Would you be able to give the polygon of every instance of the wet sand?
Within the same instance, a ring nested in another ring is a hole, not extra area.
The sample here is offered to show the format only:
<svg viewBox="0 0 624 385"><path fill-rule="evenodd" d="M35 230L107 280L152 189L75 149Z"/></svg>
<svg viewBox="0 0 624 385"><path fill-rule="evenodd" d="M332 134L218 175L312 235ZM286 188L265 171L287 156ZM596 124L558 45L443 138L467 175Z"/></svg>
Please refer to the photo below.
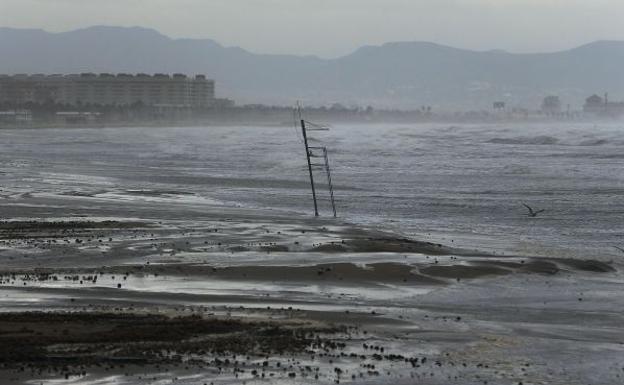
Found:
<svg viewBox="0 0 624 385"><path fill-rule="evenodd" d="M620 266L603 258L565 259L494 255L408 239L331 220L279 215L274 213L203 207L184 218L154 217L150 204L131 202L122 205L135 210L131 217L111 216L109 210L68 217L52 214L46 221L24 215L0 222L0 257L4 266L0 272L0 340L4 347L0 369L0 383L64 384L154 384L166 382L183 384L308 383L492 384L571 383L581 378L595 384L613 384L624 376L624 305L619 294L624 286ZM35 204L21 213L40 210ZM92 197L71 197L82 201Z"/></svg>

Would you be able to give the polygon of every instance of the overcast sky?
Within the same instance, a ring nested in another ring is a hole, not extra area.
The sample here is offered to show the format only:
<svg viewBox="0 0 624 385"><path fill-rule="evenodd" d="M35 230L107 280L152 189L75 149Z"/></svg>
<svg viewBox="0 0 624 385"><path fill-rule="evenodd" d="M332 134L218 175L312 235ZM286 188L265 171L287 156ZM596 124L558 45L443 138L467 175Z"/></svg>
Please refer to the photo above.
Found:
<svg viewBox="0 0 624 385"><path fill-rule="evenodd" d="M429 41L470 49L503 49L515 52L533 52L566 49L598 39L624 40L624 0L0 0L0 26L43 29L56 32L96 25L142 26L153 28L172 37L210 38L229 46L239 46L258 53L282 53L311 54L327 57L343 56L361 45L379 44L390 41Z"/></svg>

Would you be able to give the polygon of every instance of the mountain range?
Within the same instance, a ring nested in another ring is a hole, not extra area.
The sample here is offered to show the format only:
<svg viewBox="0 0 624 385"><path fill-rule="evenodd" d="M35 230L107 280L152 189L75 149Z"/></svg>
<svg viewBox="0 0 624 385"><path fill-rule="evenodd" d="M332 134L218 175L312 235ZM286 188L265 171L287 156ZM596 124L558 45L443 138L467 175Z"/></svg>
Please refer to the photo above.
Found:
<svg viewBox="0 0 624 385"><path fill-rule="evenodd" d="M68 32L54 33L33 29L0 28L0 73L42 73L125 72L205 74L217 81L217 96L231 98L240 103L257 103L291 105L297 100L310 104L372 105L378 107L415 108L425 105L440 109L489 109L494 101L505 101L508 105L536 109L546 95L559 95L563 104L578 108L586 97L594 93L609 92L612 99L624 99L624 41L599 41L564 51L548 53L518 54L498 50L486 51L473 51L424 42L398 42L375 46L365 46L343 57L328 59L311 56L257 54L237 47L226 47L210 39L172 39L154 30L145 28L97 26Z"/></svg>

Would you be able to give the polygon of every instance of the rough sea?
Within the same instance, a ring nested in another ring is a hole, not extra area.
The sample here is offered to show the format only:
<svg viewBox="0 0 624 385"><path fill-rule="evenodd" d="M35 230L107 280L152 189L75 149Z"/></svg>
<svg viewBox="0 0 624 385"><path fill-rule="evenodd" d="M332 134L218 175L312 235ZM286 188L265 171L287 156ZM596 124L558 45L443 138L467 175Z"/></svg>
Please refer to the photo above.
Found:
<svg viewBox="0 0 624 385"><path fill-rule="evenodd" d="M615 246L624 246L624 123L604 123L554 122L535 124L435 124L337 125L326 131L311 133L313 145L323 145L328 148L338 212L341 220L394 232L406 236L462 247L519 255L588 257L607 260L624 256ZM2 198L78 194L87 194L116 199L160 199L165 206L169 201L296 212L305 215L313 214L304 147L298 130L293 127L173 127L62 129L6 129L0 131L0 191ZM315 172L322 216L331 215L323 170ZM543 212L532 219L523 203ZM136 192L159 191L158 198Z"/></svg>

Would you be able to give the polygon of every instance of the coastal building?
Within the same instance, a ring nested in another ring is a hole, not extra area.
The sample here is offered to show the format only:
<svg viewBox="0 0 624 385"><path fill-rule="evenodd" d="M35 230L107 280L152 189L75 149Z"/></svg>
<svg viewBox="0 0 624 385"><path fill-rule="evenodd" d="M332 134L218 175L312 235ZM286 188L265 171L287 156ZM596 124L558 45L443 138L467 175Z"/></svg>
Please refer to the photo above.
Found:
<svg viewBox="0 0 624 385"><path fill-rule="evenodd" d="M17 124L24 123L30 123L32 120L32 112L29 110L11 110L9 111L0 111L0 124L5 123L13 123Z"/></svg>
<svg viewBox="0 0 624 385"><path fill-rule="evenodd" d="M77 124L94 123L102 118L102 114L98 112L67 111L61 111L55 113L57 123L62 124Z"/></svg>
<svg viewBox="0 0 624 385"><path fill-rule="evenodd" d="M562 104L559 97L555 95L549 95L544 98L541 106L541 110L544 114L553 116L561 114L562 110Z"/></svg>
<svg viewBox="0 0 624 385"><path fill-rule="evenodd" d="M191 78L183 74L157 74L153 75L141 74L106 74L83 73L70 75L0 75L0 104L20 106L31 103L38 104L59 104L75 106L93 105L110 106L125 106L140 105L167 108L182 108L205 107L211 106L215 100L215 82L204 75L197 75Z"/></svg>
<svg viewBox="0 0 624 385"><path fill-rule="evenodd" d="M505 111L506 107L506 103L502 101L498 101L493 103L493 109L496 111Z"/></svg>
<svg viewBox="0 0 624 385"><path fill-rule="evenodd" d="M592 115L607 116L615 117L624 116L624 102L610 102L607 94L605 94L604 98L595 94L587 98L583 108L584 112Z"/></svg>

